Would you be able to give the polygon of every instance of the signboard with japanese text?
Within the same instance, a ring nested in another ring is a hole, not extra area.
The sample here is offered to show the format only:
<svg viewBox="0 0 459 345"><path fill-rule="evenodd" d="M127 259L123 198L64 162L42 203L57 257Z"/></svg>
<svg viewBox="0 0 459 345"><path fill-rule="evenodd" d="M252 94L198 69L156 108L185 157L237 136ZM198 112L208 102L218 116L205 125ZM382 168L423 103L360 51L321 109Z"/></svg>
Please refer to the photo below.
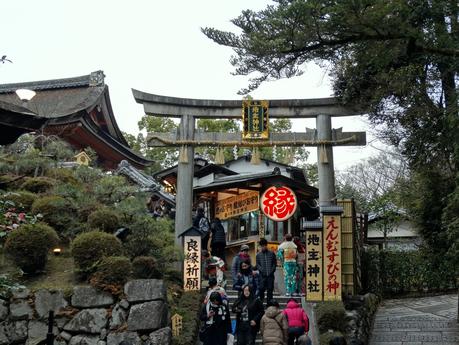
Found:
<svg viewBox="0 0 459 345"><path fill-rule="evenodd" d="M217 201L215 207L215 217L222 219L220 220L226 219L240 215L246 213L253 211L257 211L259 207L259 193L256 191L250 191L245 193L237 195L236 196Z"/></svg>
<svg viewBox="0 0 459 345"><path fill-rule="evenodd" d="M306 279L306 301L323 301L323 267L322 263L323 259L322 250L322 230L306 230L306 261L305 265Z"/></svg>
<svg viewBox="0 0 459 345"><path fill-rule="evenodd" d="M265 190L261 197L260 202L260 206L264 214L269 218L275 221L284 221L290 218L295 212L298 204L296 196L294 192L290 188L283 186L280 187L272 186Z"/></svg>
<svg viewBox="0 0 459 345"><path fill-rule="evenodd" d="M324 283L324 301L341 300L342 292L342 285L341 276L342 272L341 261L341 215L323 215L323 233L324 237L323 244L323 251Z"/></svg>
<svg viewBox="0 0 459 345"><path fill-rule="evenodd" d="M185 236L184 239L184 291L201 291L201 236Z"/></svg>
<svg viewBox="0 0 459 345"><path fill-rule="evenodd" d="M269 102L265 100L261 101L251 100L244 100L242 104L243 108L242 110L243 128L242 139L269 139L269 127L268 108Z"/></svg>

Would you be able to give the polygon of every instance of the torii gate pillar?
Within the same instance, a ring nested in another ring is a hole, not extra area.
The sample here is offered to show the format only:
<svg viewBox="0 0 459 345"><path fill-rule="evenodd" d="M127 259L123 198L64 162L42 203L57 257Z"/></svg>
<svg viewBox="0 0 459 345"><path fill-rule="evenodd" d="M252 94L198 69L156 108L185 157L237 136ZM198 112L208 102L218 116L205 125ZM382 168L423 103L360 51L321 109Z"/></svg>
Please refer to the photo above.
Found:
<svg viewBox="0 0 459 345"><path fill-rule="evenodd" d="M180 150L180 154L178 163L177 176L176 210L175 223L175 240L177 245L181 246L182 238L178 236L186 229L190 227L192 223L193 188L194 166L194 147L191 145L184 145ZM194 140L194 131L195 121L193 116L189 116L183 115L180 120L179 131L180 140Z"/></svg>
<svg viewBox="0 0 459 345"><path fill-rule="evenodd" d="M333 161L333 150L332 145L327 144L317 146L318 177L319 185L319 207L334 205L336 200L335 187L334 164ZM317 137L318 141L332 141L332 130L331 115L317 115L316 119Z"/></svg>

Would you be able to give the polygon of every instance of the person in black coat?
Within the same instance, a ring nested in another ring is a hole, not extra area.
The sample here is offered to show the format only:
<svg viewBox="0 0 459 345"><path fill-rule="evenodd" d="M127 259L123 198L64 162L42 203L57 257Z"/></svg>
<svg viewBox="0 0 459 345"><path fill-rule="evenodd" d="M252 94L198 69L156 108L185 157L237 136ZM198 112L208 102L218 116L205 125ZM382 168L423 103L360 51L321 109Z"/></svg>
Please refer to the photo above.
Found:
<svg viewBox="0 0 459 345"><path fill-rule="evenodd" d="M236 315L236 329L237 345L255 345L256 336L260 328L260 321L264 314L264 310L262 302L256 297L252 285L243 285L242 293L232 306L232 310Z"/></svg>
<svg viewBox="0 0 459 345"><path fill-rule="evenodd" d="M222 298L219 292L211 292L208 303L203 306L200 316L200 320L203 321L206 329L205 335L202 340L204 345L226 345L228 334L232 334L231 320L228 306L223 303Z"/></svg>
<svg viewBox="0 0 459 345"><path fill-rule="evenodd" d="M225 254L226 240L226 236L224 228L219 218L215 218L212 222L211 227L211 232L212 236L211 243L211 251L212 255L221 258L225 263Z"/></svg>

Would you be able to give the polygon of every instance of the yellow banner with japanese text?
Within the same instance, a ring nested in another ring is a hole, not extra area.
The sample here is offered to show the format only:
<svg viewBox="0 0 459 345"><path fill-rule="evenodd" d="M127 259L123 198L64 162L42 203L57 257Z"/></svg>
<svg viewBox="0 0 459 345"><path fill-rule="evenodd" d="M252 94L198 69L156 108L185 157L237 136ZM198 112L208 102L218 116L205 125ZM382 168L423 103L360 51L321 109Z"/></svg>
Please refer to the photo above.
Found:
<svg viewBox="0 0 459 345"><path fill-rule="evenodd" d="M323 259L322 250L322 230L306 230L306 259L305 263L306 281L306 301L323 301L323 272L322 257Z"/></svg>
<svg viewBox="0 0 459 345"><path fill-rule="evenodd" d="M323 244L323 259L324 271L324 301L342 300L342 281L341 276L342 272L341 257L341 215L323 215L323 233L324 237Z"/></svg>
<svg viewBox="0 0 459 345"><path fill-rule="evenodd" d="M222 220L237 216L248 212L255 211L259 209L259 193L256 191L250 191L245 193L237 195L236 196L217 201L215 208L215 216Z"/></svg>

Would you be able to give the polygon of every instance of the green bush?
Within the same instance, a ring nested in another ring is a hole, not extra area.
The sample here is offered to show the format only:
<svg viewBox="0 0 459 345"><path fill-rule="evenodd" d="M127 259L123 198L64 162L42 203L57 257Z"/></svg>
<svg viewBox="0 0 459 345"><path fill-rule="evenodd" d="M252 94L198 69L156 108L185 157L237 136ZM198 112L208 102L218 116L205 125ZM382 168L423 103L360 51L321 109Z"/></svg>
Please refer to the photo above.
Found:
<svg viewBox="0 0 459 345"><path fill-rule="evenodd" d="M178 337L172 339L172 345L184 345L195 344L197 337L198 339L199 319L199 315L202 304L203 297L200 293L196 292L188 292L182 294L179 300L172 307L171 314L173 315L177 313L183 317L182 321L183 323L182 331Z"/></svg>
<svg viewBox="0 0 459 345"><path fill-rule="evenodd" d="M331 340L335 338L335 337L344 338L343 333L342 333L338 331L328 332L321 334L320 333L319 340L320 345L329 345ZM344 340L343 344L347 343Z"/></svg>
<svg viewBox="0 0 459 345"><path fill-rule="evenodd" d="M123 251L121 243L114 235L98 231L92 231L84 233L77 236L72 243L71 250L75 263L78 268L78 271L84 275L91 273L96 269L96 266L103 257L108 256L114 256L121 255Z"/></svg>
<svg viewBox="0 0 459 345"><path fill-rule="evenodd" d="M45 196L33 202L32 209L33 214L40 214L43 216L43 220L55 229L61 235L70 237L74 233L73 229L75 226L76 210L72 202L60 196Z"/></svg>
<svg viewBox="0 0 459 345"><path fill-rule="evenodd" d="M5 244L5 251L24 272L32 274L45 267L48 251L58 243L58 237L55 231L48 225L41 223L34 224L28 224L20 226L18 229L10 233Z"/></svg>
<svg viewBox="0 0 459 345"><path fill-rule="evenodd" d="M162 270L174 262L179 258L179 254L178 250L175 246L173 228L172 222L166 219L160 219L156 220L147 215L135 217L133 222L128 226L131 232L124 245L129 257L134 258L140 256L153 256L157 261L159 269Z"/></svg>
<svg viewBox="0 0 459 345"><path fill-rule="evenodd" d="M83 198L77 200L77 208L78 218L83 222L87 222L88 220L89 215L95 211L93 210L96 210L104 207L104 205L92 199Z"/></svg>
<svg viewBox="0 0 459 345"><path fill-rule="evenodd" d="M17 282L12 279L7 275L1 273L0 278L0 299L7 300L11 297L12 294L12 290L16 289L21 288L25 289L25 286L21 285Z"/></svg>
<svg viewBox="0 0 459 345"><path fill-rule="evenodd" d="M95 230L97 229L105 232L112 233L120 227L120 221L117 213L109 208L104 207L90 213L87 220L90 229Z"/></svg>
<svg viewBox="0 0 459 345"><path fill-rule="evenodd" d="M109 285L121 286L127 281L131 274L132 270L132 265L129 258L122 256L108 256L101 259L97 265L96 272L92 275L91 283L97 287L103 287Z"/></svg>
<svg viewBox="0 0 459 345"><path fill-rule="evenodd" d="M33 203L38 197L38 195L34 193L27 191L19 191L15 192L11 192L5 193L1 196L1 200L5 201L9 201L13 202L17 212L18 211L26 212L30 211Z"/></svg>
<svg viewBox="0 0 459 345"><path fill-rule="evenodd" d="M45 193L52 189L55 184L56 181L48 177L34 177L32 178L27 178L23 184L21 185L21 189L34 193Z"/></svg>
<svg viewBox="0 0 459 345"><path fill-rule="evenodd" d="M162 274L157 265L155 258L148 256L141 256L135 258L132 263L133 269L133 277L140 279L161 279L163 275Z"/></svg>
<svg viewBox="0 0 459 345"><path fill-rule="evenodd" d="M421 250L408 252L404 251L382 250L369 250L364 253L362 257L363 286L365 291L376 293L382 295L386 295L403 294L415 292L434 291L442 291L451 289L456 287L455 274L447 260L439 260L434 253L430 253L428 249L422 248Z"/></svg>
<svg viewBox="0 0 459 345"><path fill-rule="evenodd" d="M321 333L328 332L330 329L339 331L344 332L345 328L345 317L346 319L345 310L342 301L332 301L330 302L325 302L317 303L315 307L315 315L320 334Z"/></svg>
<svg viewBox="0 0 459 345"><path fill-rule="evenodd" d="M78 180L75 177L72 169L62 168L51 168L53 169L49 169L46 173L46 176L61 182L71 184L78 184Z"/></svg>

